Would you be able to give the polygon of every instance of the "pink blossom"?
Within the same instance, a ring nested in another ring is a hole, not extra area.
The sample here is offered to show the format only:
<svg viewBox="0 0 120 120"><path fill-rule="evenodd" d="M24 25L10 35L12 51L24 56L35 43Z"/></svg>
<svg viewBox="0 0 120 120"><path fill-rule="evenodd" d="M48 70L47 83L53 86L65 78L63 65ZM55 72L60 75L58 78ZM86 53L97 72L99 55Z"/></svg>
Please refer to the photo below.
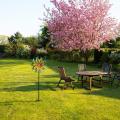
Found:
<svg viewBox="0 0 120 120"><path fill-rule="evenodd" d="M120 26L116 19L113 18L108 15L109 10L111 7L111 5L108 0L81 0L83 1L77 0L67 0L69 1L63 0L51 0L51 1L54 5L56 7L50 10L47 10L49 17L46 17L45 20L47 22L49 31L51 32L53 38L52 41L53 42L55 43L57 48L60 49L67 51L74 50L80 50L84 51L92 49L99 49L101 45L102 44L107 41L109 41L114 38L118 36L119 32Z"/></svg>

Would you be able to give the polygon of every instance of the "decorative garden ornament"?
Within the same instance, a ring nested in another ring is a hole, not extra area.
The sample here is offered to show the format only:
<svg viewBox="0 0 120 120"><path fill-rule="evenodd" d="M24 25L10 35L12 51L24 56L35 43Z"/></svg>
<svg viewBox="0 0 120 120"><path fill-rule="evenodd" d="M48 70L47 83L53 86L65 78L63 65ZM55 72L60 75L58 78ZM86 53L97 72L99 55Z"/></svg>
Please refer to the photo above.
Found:
<svg viewBox="0 0 120 120"><path fill-rule="evenodd" d="M42 58L38 58L38 56L35 60L34 58L32 62L33 70L38 73L38 97L37 101L41 100L40 99L39 90L40 78L40 74L44 69L45 68L44 65L45 67L44 63L45 63L43 59Z"/></svg>

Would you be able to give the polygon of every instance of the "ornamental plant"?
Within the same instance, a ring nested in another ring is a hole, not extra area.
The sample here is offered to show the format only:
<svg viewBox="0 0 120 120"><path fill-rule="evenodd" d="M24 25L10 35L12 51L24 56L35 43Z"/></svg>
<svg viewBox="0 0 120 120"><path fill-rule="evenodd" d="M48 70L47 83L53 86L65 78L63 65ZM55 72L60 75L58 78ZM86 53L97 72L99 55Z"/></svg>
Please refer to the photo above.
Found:
<svg viewBox="0 0 120 120"><path fill-rule="evenodd" d="M109 11L112 5L109 2L109 0L51 0L51 3L55 6L51 9L47 9L46 7L47 14L44 19L47 23L49 32L51 33L52 41L56 46L56 48L62 50L66 51L79 50L84 52L85 53L90 50L93 49L100 49L100 46L104 43L109 41L117 37L119 33L120 27L120 23L114 18L113 18L109 15Z"/></svg>
<svg viewBox="0 0 120 120"><path fill-rule="evenodd" d="M45 68L45 63L43 59L41 57L40 59L38 58L34 59L33 58L32 66L33 70L38 73L38 97L37 101L41 100L40 99L39 90L40 78L40 74Z"/></svg>

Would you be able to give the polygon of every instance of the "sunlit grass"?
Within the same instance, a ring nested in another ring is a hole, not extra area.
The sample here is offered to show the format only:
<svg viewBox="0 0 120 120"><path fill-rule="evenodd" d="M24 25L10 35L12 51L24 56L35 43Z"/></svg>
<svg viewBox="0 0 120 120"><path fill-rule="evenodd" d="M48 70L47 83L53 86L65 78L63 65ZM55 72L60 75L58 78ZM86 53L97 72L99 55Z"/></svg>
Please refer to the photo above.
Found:
<svg viewBox="0 0 120 120"><path fill-rule="evenodd" d="M46 61L46 67L45 72L41 73L40 82L41 80L40 87L40 97L41 101L40 102L36 102L37 98L37 75L38 74L33 71L32 70L31 61L26 60L6 59L1 59L0 62L0 120L119 120L120 118L120 88L109 87L99 88L101 89L95 88L93 88L92 93L93 94L89 94L89 91L79 88L82 87L78 84L75 90L70 89L70 88L66 90L60 90L62 89L56 87L56 85L59 79L58 74L56 70L56 66L64 66L66 69L68 74L72 76L76 79L75 73L77 70L77 63L70 63L60 62L49 60ZM88 66L88 69L92 70L99 69L96 64L94 67Z"/></svg>

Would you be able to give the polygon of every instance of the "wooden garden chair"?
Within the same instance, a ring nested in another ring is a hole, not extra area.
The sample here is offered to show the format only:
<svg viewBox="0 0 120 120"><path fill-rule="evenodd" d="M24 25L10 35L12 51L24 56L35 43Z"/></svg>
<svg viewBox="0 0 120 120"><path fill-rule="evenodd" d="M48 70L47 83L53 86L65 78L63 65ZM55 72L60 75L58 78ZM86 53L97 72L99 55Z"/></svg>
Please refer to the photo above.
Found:
<svg viewBox="0 0 120 120"><path fill-rule="evenodd" d="M102 77L103 82L107 83L105 82L107 82L111 84L112 86L113 82L113 78L112 74L113 76L112 71L112 64L106 63L107 62L103 63L102 68L103 72L107 72L107 74Z"/></svg>
<svg viewBox="0 0 120 120"><path fill-rule="evenodd" d="M103 84L104 83L110 83L112 86L113 82L113 78L112 69L112 64L110 64L106 62L105 61L102 65L102 71L108 73L104 75L101 77L100 75L99 79L97 76L97 78L93 78L94 81L98 81L101 85L101 80Z"/></svg>
<svg viewBox="0 0 120 120"><path fill-rule="evenodd" d="M64 67L58 67L58 71L59 73L60 79L57 85L58 87L62 80L64 81L64 87L68 87L68 85L69 83L74 90L73 82L74 80L69 76L67 76L65 71Z"/></svg>
<svg viewBox="0 0 120 120"><path fill-rule="evenodd" d="M80 72L80 71L86 71L86 64L78 64L78 72ZM80 77L82 77L82 76L78 76L78 82L80 80ZM81 79L82 79L82 78Z"/></svg>

